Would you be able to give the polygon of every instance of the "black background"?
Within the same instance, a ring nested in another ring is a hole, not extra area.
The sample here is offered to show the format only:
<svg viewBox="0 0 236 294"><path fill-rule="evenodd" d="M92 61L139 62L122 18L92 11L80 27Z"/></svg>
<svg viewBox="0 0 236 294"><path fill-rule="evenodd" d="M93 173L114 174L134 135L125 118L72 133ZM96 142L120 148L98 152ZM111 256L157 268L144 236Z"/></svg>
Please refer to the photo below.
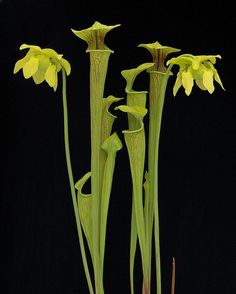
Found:
<svg viewBox="0 0 236 294"><path fill-rule="evenodd" d="M108 25L120 23L120 27L107 34L106 44L116 52L111 56L105 92L105 97L111 94L124 98L124 81L120 74L121 70L138 66L142 63L151 61L149 53L144 48L137 48L137 44L158 41L165 45L181 48L183 53L204 54L222 54L222 60L218 60L216 67L226 89L225 93L217 84L212 96L194 87L191 96L187 97L182 88L174 99L172 95L173 79L169 81L163 115L160 149L159 177L160 183L160 217L163 294L170 293L171 261L174 255L176 259L176 294L236 294L235 251L236 247L235 236L235 105L235 18L232 7L225 1L204 2L196 1L189 2L153 1L128 2L116 1L109 2L67 1L1 0L0 5L1 45L0 63L1 103L1 164L3 173L1 187L1 245L0 257L1 271L0 294L65 294L88 293L82 265L64 156L62 104L60 83L56 93L45 84L36 86L31 79L26 81L20 73L13 76L14 63L22 56L18 49L22 42L52 48L69 60L73 70L68 80L68 100L70 128L71 152L75 181L90 169L89 122L89 57L85 52L86 44L70 32L71 27L78 30L91 26L95 20ZM109 212L105 268L105 293L129 293L129 245L131 194L131 184L126 145L118 154ZM121 131L127 127L126 117L119 113L114 128L123 140ZM148 90L147 75L142 75L134 86L139 90ZM141 276L137 258L136 276L137 292L140 294Z"/></svg>

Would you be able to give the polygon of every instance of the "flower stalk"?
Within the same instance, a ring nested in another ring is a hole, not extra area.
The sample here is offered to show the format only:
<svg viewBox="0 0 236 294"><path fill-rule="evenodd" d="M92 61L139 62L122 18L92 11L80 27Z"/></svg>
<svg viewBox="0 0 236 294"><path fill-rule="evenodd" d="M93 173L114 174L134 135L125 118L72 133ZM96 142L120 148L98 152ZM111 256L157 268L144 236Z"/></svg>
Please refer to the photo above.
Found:
<svg viewBox="0 0 236 294"><path fill-rule="evenodd" d="M89 290L90 294L94 293L90 275L86 256L83 238L82 234L82 230L80 221L78 208L77 199L75 191L75 187L72 168L71 162L70 149L69 141L68 120L67 98L66 91L66 75L64 69L62 69L62 87L63 107L64 129L64 141L66 160L68 175L73 205L76 223L79 240L81 252L82 259L86 277Z"/></svg>

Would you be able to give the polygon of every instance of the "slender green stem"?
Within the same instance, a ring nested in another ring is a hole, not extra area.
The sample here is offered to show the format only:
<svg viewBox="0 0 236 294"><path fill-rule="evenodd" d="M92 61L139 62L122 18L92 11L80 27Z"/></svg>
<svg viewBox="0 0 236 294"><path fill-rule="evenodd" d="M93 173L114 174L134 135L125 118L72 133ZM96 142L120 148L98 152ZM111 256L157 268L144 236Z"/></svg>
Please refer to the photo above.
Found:
<svg viewBox="0 0 236 294"><path fill-rule="evenodd" d="M81 225L80 221L78 208L76 194L74 184L73 174L72 170L70 152L69 142L68 121L67 97L66 92L66 74L63 68L62 70L62 89L63 103L64 125L64 137L65 151L67 168L69 180L72 199L75 217L76 221L77 229L79 240L81 252L83 264L87 281L90 294L94 294L93 288L89 271L84 244Z"/></svg>

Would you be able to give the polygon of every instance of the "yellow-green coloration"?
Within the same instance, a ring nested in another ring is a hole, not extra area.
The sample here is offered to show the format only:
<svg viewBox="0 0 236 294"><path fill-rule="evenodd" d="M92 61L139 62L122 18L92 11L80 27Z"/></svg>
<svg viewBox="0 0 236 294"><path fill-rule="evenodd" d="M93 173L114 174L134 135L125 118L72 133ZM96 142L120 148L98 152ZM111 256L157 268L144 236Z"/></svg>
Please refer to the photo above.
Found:
<svg viewBox="0 0 236 294"><path fill-rule="evenodd" d="M167 65L179 65L179 69L173 90L174 97L175 96L180 87L183 86L185 90L186 95L190 95L191 92L194 85L194 81L199 88L203 90L207 90L211 94L213 93L215 88L214 85L214 80L224 89L223 85L217 71L214 66L217 58L221 59L221 55L200 55L196 56L189 54L183 54L178 57L170 59L167 63Z"/></svg>
<svg viewBox="0 0 236 294"><path fill-rule="evenodd" d="M116 133L114 133L106 139L103 144L102 147L106 154L102 189L101 206L102 211L101 212L101 245L101 264L103 267L105 249L106 229L107 219L112 183L113 176L115 164L116 153L122 148L122 144ZM84 194L82 191L83 187L86 182L91 176L91 172L87 172L75 185L75 186L78 191L78 197L77 195L79 213L80 217L81 224L88 244L89 249L92 254L93 250L93 245L92 241L93 229L92 222L93 224L93 214L91 213L92 205L94 198L92 194ZM91 255L92 259L93 261L93 255Z"/></svg>
<svg viewBox="0 0 236 294"><path fill-rule="evenodd" d="M20 50L29 49L25 57L16 62L14 69L14 74L18 72L18 71L22 69L24 77L28 80L31 76L36 84L42 83L45 80L51 88L52 87L56 91L58 83L58 78L57 73L63 68L68 76L71 71L71 67L68 61L64 59L62 54L58 54L57 52L52 49L48 48L42 49L38 46L24 44L20 46Z"/></svg>
<svg viewBox="0 0 236 294"><path fill-rule="evenodd" d="M130 92L135 91L132 89L134 81L138 74L139 74L145 70L150 69L153 65L154 67L154 63L145 63L140 65L136 68L125 70L124 69L121 73L124 78L125 78L126 82L126 86L125 90L126 92Z"/></svg>
<svg viewBox="0 0 236 294"><path fill-rule="evenodd" d="M140 44L139 46L147 49L151 55L154 65L149 69L147 71L150 77L149 96L149 127L148 150L148 171L145 176L146 180L144 185L145 195L145 209L144 207L146 223L147 253L147 262L148 268L147 272L148 280L148 288L143 289L143 293L150 293L151 268L152 258L153 223L154 225L155 255L156 271L156 282L157 294L161 294L161 271L160 248L159 225L158 193L158 163L159 143L163 106L164 104L165 92L168 80L171 73L170 68L165 68L165 61L168 54L180 51L180 49L168 46L163 46L158 42L147 44Z"/></svg>
<svg viewBox="0 0 236 294"><path fill-rule="evenodd" d="M145 291L149 291L150 287L150 278L148 260L149 260L147 232L146 222L147 222L146 216L144 212L143 189L144 168L146 144L145 139L145 132L143 120L144 117L147 113L147 109L145 108L147 91L137 91L133 90L134 81L138 74L153 67L155 63L144 63L136 68L125 70L121 72L126 81L127 105L121 105L116 108L128 114L128 130L123 131L128 152L133 186L132 205L131 230L130 243L130 282L131 294L134 294L135 289L134 286L134 263L137 246L137 239L140 247L143 275L143 293L150 293Z"/></svg>
<svg viewBox="0 0 236 294"><path fill-rule="evenodd" d="M171 53L177 52L181 50L173 47L161 45L157 40L156 42L147 44L141 44L137 47L142 47L147 49L151 54L153 58L154 65L152 69L152 70L156 70L162 72L166 72L165 61L166 57Z"/></svg>
<svg viewBox="0 0 236 294"><path fill-rule="evenodd" d="M129 106L123 105L116 108L129 114L129 129L124 131L123 131L128 152L129 156L130 166L133 186L132 209L131 229L130 250L130 277L131 293L134 294L134 263L137 244L137 236L139 242L141 255L143 275L143 285L147 283L147 271L148 269L147 264L146 245L145 218L144 214L143 193L143 176L144 172L145 152L146 147L145 138L145 132L144 128L143 119L147 112L147 109L141 106Z"/></svg>
<svg viewBox="0 0 236 294"><path fill-rule="evenodd" d="M142 265L143 275L142 294L151 294L152 251L153 236L155 243L156 294L162 294L159 225L158 192L158 166L159 144L161 132L161 125L166 89L173 65L178 65L179 69L173 90L174 97L182 85L186 94L190 95L195 82L200 89L213 93L215 80L224 89L223 85L215 67L216 60L222 57L218 55L198 55L184 54L166 61L167 55L181 51L173 47L164 46L157 42L138 45L147 49L152 56L152 62L142 64L136 68L125 70L121 72L126 81L125 91L127 96L126 104L115 108L128 114L128 130L123 130L126 146L128 151L132 181L132 203L130 249L130 282L131 294L135 294L134 275L135 256L139 245ZM66 77L71 73L71 66L64 56L49 48L42 49L38 46L24 44L20 46L20 50L28 49L26 56L15 63L14 74L22 69L23 75L26 79L32 78L36 84L40 84L45 80L56 92L58 84L58 72L62 72L62 91L63 105L65 154L69 181L83 264L90 294L104 294L103 277L107 222L116 156L117 152L122 148L122 144L116 132L112 133L113 124L116 117L108 111L113 102L118 102L123 98L118 98L111 95L104 99L104 89L110 55L114 52L104 43L106 35L109 31L120 26L119 24L107 26L96 21L91 27L77 31L72 29L73 33L88 44L87 51L90 57L90 85L91 171L87 172L75 185L73 175L70 155L66 85ZM149 98L149 109L146 108L146 101L147 91L135 91L133 88L136 77L143 71L147 71L150 77ZM148 161L148 171L144 171L145 165L146 145L144 118L147 113L149 114ZM86 239L92 262L94 283L92 282L83 239ZM91 193L85 195L82 191L84 184L91 178Z"/></svg>
<svg viewBox="0 0 236 294"><path fill-rule="evenodd" d="M104 42L106 34L114 28L120 25L108 26L104 25L96 21L91 27L78 31L72 30L73 33L81 39L87 42L88 46L87 51L90 56L90 100L91 154L91 198L89 206L91 217L88 225L82 225L84 229L90 231L84 234L88 237L88 241L91 257L93 262L94 278L94 286L96 294L104 294L103 275L107 216L111 189L113 173L115 162L116 152L120 149L122 145L116 134L110 135L115 117L109 113L108 108L114 102L119 101L120 98L116 98L112 96L104 99L104 89L108 66L110 56L113 51L108 48ZM81 220L81 223L86 223L86 220ZM81 218L85 217L84 214L80 214Z"/></svg>
<svg viewBox="0 0 236 294"><path fill-rule="evenodd" d="M111 50L105 45L104 41L106 34L113 29L119 26L120 26L120 24L107 26L96 21L92 26L86 29L80 30L79 31L72 29L72 32L77 36L88 43L88 47L87 51L90 50Z"/></svg>

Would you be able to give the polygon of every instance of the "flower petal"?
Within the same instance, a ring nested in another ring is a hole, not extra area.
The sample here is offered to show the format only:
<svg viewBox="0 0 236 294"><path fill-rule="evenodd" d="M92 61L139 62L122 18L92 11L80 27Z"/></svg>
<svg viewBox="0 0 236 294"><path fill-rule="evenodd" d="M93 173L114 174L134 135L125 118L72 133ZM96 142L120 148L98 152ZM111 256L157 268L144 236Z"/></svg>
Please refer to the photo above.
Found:
<svg viewBox="0 0 236 294"><path fill-rule="evenodd" d="M213 82L213 71L211 70L206 70L203 74L203 83L204 87L208 90L209 93L213 93L215 88Z"/></svg>
<svg viewBox="0 0 236 294"><path fill-rule="evenodd" d="M20 69L22 69L25 64L30 58L31 54L30 56L27 52L26 56L21 59L17 61L14 67L14 71L13 71L15 75Z"/></svg>
<svg viewBox="0 0 236 294"><path fill-rule="evenodd" d="M50 64L45 74L45 78L46 82L50 85L49 86L54 88L54 91L56 91L57 85L57 75L56 66L54 64Z"/></svg>
<svg viewBox="0 0 236 294"><path fill-rule="evenodd" d="M25 65L23 67L23 74L26 79L30 78L32 76L37 72L38 68L39 62L38 58L37 58L33 56L25 63Z"/></svg>
<svg viewBox="0 0 236 294"><path fill-rule="evenodd" d="M43 82L45 79L45 72L41 70L38 70L32 77L35 83L35 84L39 84Z"/></svg>
<svg viewBox="0 0 236 294"><path fill-rule="evenodd" d="M41 51L41 48L40 47L36 45L32 45L22 44L19 49L21 50L26 49L33 49Z"/></svg>
<svg viewBox="0 0 236 294"><path fill-rule="evenodd" d="M195 80L197 85L200 89L205 91L206 90L207 90L203 83L202 79L197 79Z"/></svg>
<svg viewBox="0 0 236 294"><path fill-rule="evenodd" d="M222 89L225 90L225 89L220 78L216 69L214 67L214 78L217 83L219 83Z"/></svg>
<svg viewBox="0 0 236 294"><path fill-rule="evenodd" d="M53 88L55 93L55 91L56 91L58 83L58 76L56 72L55 77L55 83Z"/></svg>
<svg viewBox="0 0 236 294"><path fill-rule="evenodd" d="M182 74L182 82L183 86L185 89L185 94L189 96L192 90L193 84L194 86L193 79L192 75L190 71L183 71Z"/></svg>
<svg viewBox="0 0 236 294"><path fill-rule="evenodd" d="M178 72L177 76L173 89L173 95L176 96L176 94L179 89L182 85L182 73L180 72Z"/></svg>
<svg viewBox="0 0 236 294"><path fill-rule="evenodd" d="M62 54L58 54L56 51L50 48L44 48L46 49L42 49L43 54L44 54L52 58L59 60L61 59L63 55Z"/></svg>
<svg viewBox="0 0 236 294"><path fill-rule="evenodd" d="M174 57L167 61L166 65L172 64L181 65L179 66L186 65L191 65L192 63L193 55L189 54L183 54L177 57Z"/></svg>
<svg viewBox="0 0 236 294"><path fill-rule="evenodd" d="M67 76L70 75L71 71L71 67L70 64L66 59L62 58L60 61L61 66L65 69Z"/></svg>

